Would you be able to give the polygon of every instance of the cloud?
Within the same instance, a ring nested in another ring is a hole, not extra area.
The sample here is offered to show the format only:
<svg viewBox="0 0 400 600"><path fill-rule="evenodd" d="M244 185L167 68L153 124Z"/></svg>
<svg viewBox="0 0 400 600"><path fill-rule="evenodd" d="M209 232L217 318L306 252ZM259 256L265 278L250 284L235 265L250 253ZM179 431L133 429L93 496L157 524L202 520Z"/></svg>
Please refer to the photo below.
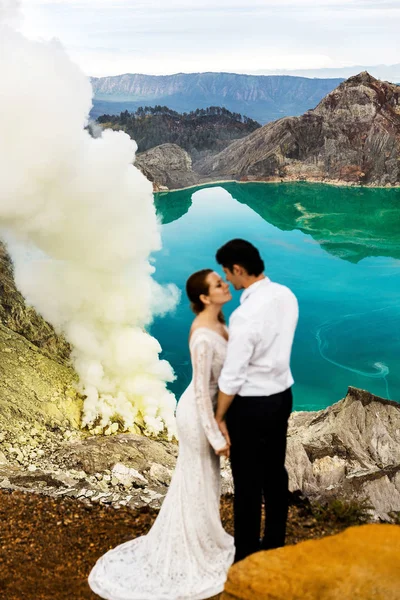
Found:
<svg viewBox="0 0 400 600"><path fill-rule="evenodd" d="M88 74L97 76L127 72L154 73L152 74L217 70L246 72L264 69L338 67L350 64L366 64L391 63L400 50L398 31L400 27L400 3L392 0L373 1L348 0L250 0L247 4L242 0L208 0L195 4L187 0L150 0L144 1L122 0L32 0L37 4L25 3L26 22L24 32L34 38L54 35L62 40L70 54Z"/></svg>
<svg viewBox="0 0 400 600"><path fill-rule="evenodd" d="M320 0L316 2L312 0L252 0L248 2L241 0L203 0L199 6L185 0L170 0L166 2L162 0L148 0L144 1L130 0L22 0L23 4L42 6L57 6L62 5L66 7L82 6L90 7L94 10L100 8L109 7L115 10L128 8L137 12L142 11L150 13L154 11L163 12L169 12L182 11L194 13L208 11L218 11L243 10L252 12L258 10L280 9L288 7L304 10L326 8L336 8L340 10L353 9L366 10L371 9L390 10L395 9L400 10L398 0L384 0L380 2L376 0Z"/></svg>

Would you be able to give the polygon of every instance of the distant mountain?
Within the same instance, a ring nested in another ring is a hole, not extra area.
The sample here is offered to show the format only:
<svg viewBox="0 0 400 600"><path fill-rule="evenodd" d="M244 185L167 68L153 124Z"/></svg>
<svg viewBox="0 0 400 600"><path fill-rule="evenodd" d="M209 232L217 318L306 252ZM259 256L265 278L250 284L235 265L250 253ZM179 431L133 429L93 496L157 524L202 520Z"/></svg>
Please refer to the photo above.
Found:
<svg viewBox="0 0 400 600"><path fill-rule="evenodd" d="M263 124L287 116L297 116L316 106L324 96L336 87L343 79L309 79L304 77L243 75L228 73L201 73L181 74L159 76L136 74L129 74L91 79L94 92L94 101L91 116L95 118L102 114L118 114L126 110L133 112L141 106L164 105L178 112L188 112L213 105L222 106L232 112L245 114Z"/></svg>
<svg viewBox="0 0 400 600"><path fill-rule="evenodd" d="M215 179L250 180L324 180L352 182L358 184L383 185L399 185L400 178L400 87L376 79L365 71L345 81L323 99L316 108L299 117L288 117L265 125L248 136L229 145L225 150L204 161L199 170L203 177Z"/></svg>

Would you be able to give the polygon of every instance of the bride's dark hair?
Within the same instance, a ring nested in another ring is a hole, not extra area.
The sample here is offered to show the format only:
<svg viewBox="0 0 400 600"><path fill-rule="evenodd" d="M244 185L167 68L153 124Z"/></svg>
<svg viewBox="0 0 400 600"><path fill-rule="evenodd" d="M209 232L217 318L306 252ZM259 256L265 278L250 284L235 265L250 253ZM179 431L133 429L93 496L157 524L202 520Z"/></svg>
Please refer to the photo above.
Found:
<svg viewBox="0 0 400 600"><path fill-rule="evenodd" d="M205 307L204 303L200 299L201 294L208 295L209 293L209 283L206 281L209 274L214 271L211 269L203 269L192 274L188 279L186 283L186 292L191 305L191 309L196 315L202 312ZM221 310L218 316L219 321L224 324L226 322L223 314Z"/></svg>

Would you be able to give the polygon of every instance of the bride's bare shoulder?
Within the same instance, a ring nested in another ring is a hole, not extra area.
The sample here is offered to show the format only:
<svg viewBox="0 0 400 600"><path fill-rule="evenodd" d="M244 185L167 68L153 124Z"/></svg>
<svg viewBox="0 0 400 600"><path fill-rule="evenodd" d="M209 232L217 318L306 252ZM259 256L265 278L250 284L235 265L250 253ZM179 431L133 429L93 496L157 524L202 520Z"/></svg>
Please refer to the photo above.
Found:
<svg viewBox="0 0 400 600"><path fill-rule="evenodd" d="M192 324L192 325L189 332L189 340L191 339L194 333L200 329L205 329L203 328L205 327L200 324L195 324L197 325Z"/></svg>
<svg viewBox="0 0 400 600"><path fill-rule="evenodd" d="M197 329L203 326L203 322L202 321L199 317L199 315L197 315L193 320L191 324L190 330L190 334L194 332Z"/></svg>
<svg viewBox="0 0 400 600"><path fill-rule="evenodd" d="M205 334L204 336L206 339L207 335L207 330L210 328L205 325L205 324L201 322L201 320L198 321L195 319L192 324L189 333L189 344L193 338L193 336L197 337L198 335Z"/></svg>

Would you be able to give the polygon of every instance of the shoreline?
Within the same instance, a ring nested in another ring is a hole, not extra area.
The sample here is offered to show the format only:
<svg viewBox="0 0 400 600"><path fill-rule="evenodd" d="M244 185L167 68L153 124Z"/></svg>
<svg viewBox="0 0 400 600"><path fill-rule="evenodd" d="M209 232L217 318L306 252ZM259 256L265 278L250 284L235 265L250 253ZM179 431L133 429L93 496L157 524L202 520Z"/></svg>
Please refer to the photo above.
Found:
<svg viewBox="0 0 400 600"><path fill-rule="evenodd" d="M344 187L362 189L372 189L393 190L400 189L400 184L388 186L381 186L369 184L362 184L344 181L345 180L326 180L304 179L293 179L271 178L264 180L248 180L226 179L211 181L200 182L193 185L179 188L165 189L159 190L153 189L153 193L159 195L187 190L206 187L216 187L219 185L227 183L247 184L251 183L262 184L297 184L301 183L308 184L317 184L328 185L336 187Z"/></svg>

